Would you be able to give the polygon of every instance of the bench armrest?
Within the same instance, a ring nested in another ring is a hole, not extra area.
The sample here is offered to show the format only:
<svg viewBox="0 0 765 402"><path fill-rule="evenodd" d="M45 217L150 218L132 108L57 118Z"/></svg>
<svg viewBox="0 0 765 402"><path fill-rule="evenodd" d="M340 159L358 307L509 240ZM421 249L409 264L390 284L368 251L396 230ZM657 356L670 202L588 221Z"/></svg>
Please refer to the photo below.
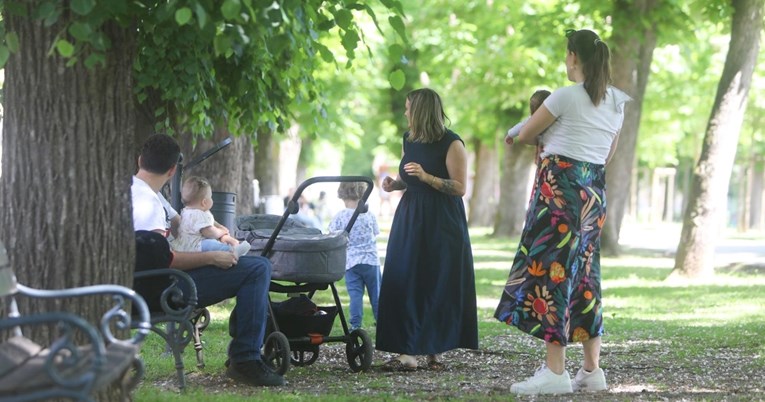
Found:
<svg viewBox="0 0 765 402"><path fill-rule="evenodd" d="M131 289L123 286L115 285L96 285L65 289L51 290L34 289L17 283L18 294L37 299L62 299L101 295L112 296L114 303L101 317L100 330L108 343L127 343L135 345L141 344L150 331L151 325L151 317L146 303L141 296ZM131 338L124 340L116 338L110 329L113 323L117 328L127 330L136 329ZM126 309L126 301L131 301L134 313L132 316Z"/></svg>
<svg viewBox="0 0 765 402"><path fill-rule="evenodd" d="M196 307L198 302L196 285L192 278L186 273L180 270L167 268L168 269L156 269L136 272L134 275L134 283L143 280L165 280L169 284L164 288L159 296L158 305L161 309L163 314L182 320L188 319ZM152 305L157 305L156 300L152 300ZM143 295L146 297L152 297L148 295Z"/></svg>

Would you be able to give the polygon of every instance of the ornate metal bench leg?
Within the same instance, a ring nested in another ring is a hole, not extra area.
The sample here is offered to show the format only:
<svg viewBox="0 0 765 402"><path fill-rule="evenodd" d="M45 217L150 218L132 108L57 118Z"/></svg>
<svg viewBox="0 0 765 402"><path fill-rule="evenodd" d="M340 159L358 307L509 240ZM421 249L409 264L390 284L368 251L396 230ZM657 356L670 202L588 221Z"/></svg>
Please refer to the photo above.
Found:
<svg viewBox="0 0 765 402"><path fill-rule="evenodd" d="M180 389L184 390L186 386L184 368L184 364L182 355L183 349L183 331L179 329L177 323L171 321L168 325L168 344L170 345L175 361L175 365Z"/></svg>
<svg viewBox="0 0 765 402"><path fill-rule="evenodd" d="M203 346L201 340L201 332L197 326L195 326L193 335L194 339L194 348L196 352L197 366L200 369L205 367L203 352Z"/></svg>
<svg viewBox="0 0 765 402"><path fill-rule="evenodd" d="M207 328L211 320L209 311L205 308L196 310L194 319L192 317L193 330L194 348L196 352L197 363L197 367L201 369L205 367L203 351L203 346L201 339L202 332Z"/></svg>

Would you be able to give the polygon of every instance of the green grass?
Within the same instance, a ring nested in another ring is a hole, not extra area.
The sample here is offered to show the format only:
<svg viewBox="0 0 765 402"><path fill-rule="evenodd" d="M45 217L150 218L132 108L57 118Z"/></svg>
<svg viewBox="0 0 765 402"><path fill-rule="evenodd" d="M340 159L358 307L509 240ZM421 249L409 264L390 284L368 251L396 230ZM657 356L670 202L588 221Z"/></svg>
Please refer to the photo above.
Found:
<svg viewBox="0 0 765 402"><path fill-rule="evenodd" d="M672 269L673 259L655 253L628 252L618 258L602 259L606 334L604 338L602 365L618 373L624 366L636 368L639 378L609 378L613 386L636 386L660 392L677 389L679 380L667 375L668 370L678 371L695 379L699 388L710 387L708 377L715 377L702 363L725 364L727 359L744 373L763 372L765 368L765 274L734 272L719 273L713 280L695 284L675 284L664 281ZM224 379L223 362L228 341L226 320L234 301L227 301L211 308L212 323L204 333L206 368L196 369L193 348L189 347L184 356L187 370L217 379L219 385L203 389L195 384L194 375L186 376L190 387L184 396L175 390L175 369L171 358L160 357L165 345L157 335L151 335L143 348L142 356L146 366L146 376L135 396L138 401L230 401L260 399L291 401L309 398L320 401L359 400L354 387L362 386L369 391L363 398L373 400L405 400L434 399L426 390L419 394L398 394L390 378L376 372L355 374L334 369L317 373L306 368L292 368L287 376L298 383L302 376L326 376L326 382L319 392L292 391L287 387L276 389L248 389L242 396L242 388L234 388ZM482 352L498 354L512 363L527 364L528 357L541 358L543 349L529 337L493 319L493 311L506 279L517 245L517 239L497 239L488 237L486 228L471 231L476 271L480 344ZM460 395L460 383L470 381L469 372L455 374L437 395ZM374 321L368 303L365 299L364 325L374 340ZM313 299L320 305L334 305L330 291L319 291ZM348 297L341 280L337 285L345 312L348 308ZM570 347L569 360L581 359L581 347ZM466 394L469 399L495 398L479 394ZM341 333L340 322L336 319L334 333ZM338 377L350 379L340 383ZM314 366L327 364L320 360ZM271 294L276 299L285 295ZM695 384L683 384L691 389ZM507 400L507 394L498 398Z"/></svg>

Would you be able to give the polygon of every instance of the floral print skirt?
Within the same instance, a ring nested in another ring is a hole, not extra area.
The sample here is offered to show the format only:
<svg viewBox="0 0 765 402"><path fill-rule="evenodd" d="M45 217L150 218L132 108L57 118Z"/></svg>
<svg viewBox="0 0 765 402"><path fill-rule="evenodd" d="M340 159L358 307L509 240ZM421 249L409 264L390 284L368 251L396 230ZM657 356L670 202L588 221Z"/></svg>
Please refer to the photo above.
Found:
<svg viewBox="0 0 765 402"><path fill-rule="evenodd" d="M603 334L600 263L600 237L606 214L605 170L603 165L579 161L562 156L552 155L541 160L520 243L510 273L495 314L497 319L548 342L564 346L571 342L581 342Z"/></svg>

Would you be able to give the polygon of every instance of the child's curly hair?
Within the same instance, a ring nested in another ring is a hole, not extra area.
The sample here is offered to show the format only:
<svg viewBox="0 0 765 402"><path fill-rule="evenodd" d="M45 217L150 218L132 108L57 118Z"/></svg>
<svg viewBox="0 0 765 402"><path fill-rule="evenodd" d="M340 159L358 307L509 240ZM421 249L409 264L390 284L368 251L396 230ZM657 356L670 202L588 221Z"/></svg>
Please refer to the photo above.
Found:
<svg viewBox="0 0 765 402"><path fill-rule="evenodd" d="M193 176L185 180L181 191L182 201L184 204L188 204L201 201L206 194L207 189L211 188L211 186L207 180L201 177Z"/></svg>
<svg viewBox="0 0 765 402"><path fill-rule="evenodd" d="M357 201L361 199L366 189L366 184L362 182L343 182L339 185L338 192L338 197L343 200L352 200Z"/></svg>

